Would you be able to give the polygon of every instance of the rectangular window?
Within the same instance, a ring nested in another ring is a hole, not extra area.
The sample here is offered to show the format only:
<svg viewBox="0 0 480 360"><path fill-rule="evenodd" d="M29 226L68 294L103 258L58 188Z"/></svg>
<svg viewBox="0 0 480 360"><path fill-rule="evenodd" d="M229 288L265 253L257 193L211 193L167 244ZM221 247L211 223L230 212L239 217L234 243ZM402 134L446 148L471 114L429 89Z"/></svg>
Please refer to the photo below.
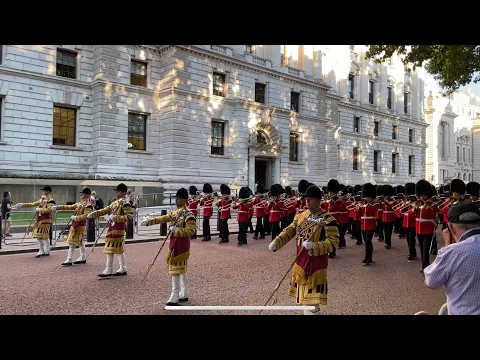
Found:
<svg viewBox="0 0 480 360"><path fill-rule="evenodd" d="M445 170L443 170L442 173L443 180L445 180L447 177L447 171Z"/></svg>
<svg viewBox="0 0 480 360"><path fill-rule="evenodd" d="M396 153L392 153L392 174L395 174L396 172L396 165L397 155Z"/></svg>
<svg viewBox="0 0 480 360"><path fill-rule="evenodd" d="M460 163L460 149L458 145L456 148L456 155L457 163Z"/></svg>
<svg viewBox="0 0 480 360"><path fill-rule="evenodd" d="M300 134L298 133L291 132L290 135L290 151L289 160L292 161L298 161L299 146L300 140Z"/></svg>
<svg viewBox="0 0 480 360"><path fill-rule="evenodd" d="M146 150L146 135L147 115L134 113L128 113L128 142L133 145L130 149L135 150Z"/></svg>
<svg viewBox="0 0 480 360"><path fill-rule="evenodd" d="M407 114L408 114L408 95L409 95L408 93L404 93L404 113Z"/></svg>
<svg viewBox="0 0 480 360"><path fill-rule="evenodd" d="M370 104L374 104L374 83L373 81L369 81L368 91L369 95L369 102Z"/></svg>
<svg viewBox="0 0 480 360"><path fill-rule="evenodd" d="M76 143L76 110L71 108L67 108L56 106L54 106L53 119L53 139L52 144L55 145L70 146L74 147Z"/></svg>
<svg viewBox="0 0 480 360"><path fill-rule="evenodd" d="M130 84L132 85L146 87L147 85L147 63L132 59L131 61L130 80Z"/></svg>
<svg viewBox="0 0 480 360"><path fill-rule="evenodd" d="M300 98L300 93L295 92L291 92L291 110L298 112L299 112Z"/></svg>
<svg viewBox="0 0 480 360"><path fill-rule="evenodd" d="M412 155L409 156L408 165L408 172L409 170L408 174L410 175L413 175L414 157L413 155Z"/></svg>
<svg viewBox="0 0 480 360"><path fill-rule="evenodd" d="M214 72L213 75L213 95L218 96L225 97L225 82L226 78L225 74L218 73Z"/></svg>
<svg viewBox="0 0 480 360"><path fill-rule="evenodd" d="M246 45L246 53L249 54L254 55L255 45Z"/></svg>
<svg viewBox="0 0 480 360"><path fill-rule="evenodd" d="M76 67L77 53L72 51L61 49L57 49L56 68L56 75L59 76L69 78L76 79Z"/></svg>
<svg viewBox="0 0 480 360"><path fill-rule="evenodd" d="M392 108L393 89L392 87L388 87L387 90L387 108L391 110Z"/></svg>
<svg viewBox="0 0 480 360"><path fill-rule="evenodd" d="M225 125L224 122L216 121L212 121L212 130L211 135L212 141L211 150L211 154L216 155L224 155L224 129Z"/></svg>
<svg viewBox="0 0 480 360"><path fill-rule="evenodd" d="M398 139L398 126L394 125L392 127L392 139L394 140Z"/></svg>
<svg viewBox="0 0 480 360"><path fill-rule="evenodd" d="M359 149L356 147L354 148L353 149L353 170L358 170L359 153Z"/></svg>
<svg viewBox="0 0 480 360"><path fill-rule="evenodd" d="M264 84L259 83L255 83L255 102L265 104L265 99L266 85Z"/></svg>
<svg viewBox="0 0 480 360"><path fill-rule="evenodd" d="M0 45L0 65L4 64L3 63L3 45Z"/></svg>
<svg viewBox="0 0 480 360"><path fill-rule="evenodd" d="M379 123L378 121L374 121L374 136L379 136Z"/></svg>
<svg viewBox="0 0 480 360"><path fill-rule="evenodd" d="M360 126L360 117L354 117L353 126L353 132L357 132L358 133L360 129L359 130Z"/></svg>
<svg viewBox="0 0 480 360"><path fill-rule="evenodd" d="M409 129L409 142L412 143L414 142L414 129Z"/></svg>
<svg viewBox="0 0 480 360"><path fill-rule="evenodd" d="M355 75L351 74L349 74L347 85L348 89L349 97L350 99L354 99L354 89Z"/></svg>
<svg viewBox="0 0 480 360"><path fill-rule="evenodd" d="M464 147L462 150L463 155L462 153L463 157L463 163L466 163L466 151Z"/></svg>
<svg viewBox="0 0 480 360"><path fill-rule="evenodd" d="M380 151L375 150L374 153L374 165L373 163L374 168L373 170L374 172L378 172L379 167Z"/></svg>

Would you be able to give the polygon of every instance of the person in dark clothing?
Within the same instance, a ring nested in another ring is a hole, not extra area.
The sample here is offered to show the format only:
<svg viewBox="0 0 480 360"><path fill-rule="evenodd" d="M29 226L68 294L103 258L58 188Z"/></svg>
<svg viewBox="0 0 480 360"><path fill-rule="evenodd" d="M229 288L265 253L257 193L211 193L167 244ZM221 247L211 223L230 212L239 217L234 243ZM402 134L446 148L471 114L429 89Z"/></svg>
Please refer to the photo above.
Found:
<svg viewBox="0 0 480 360"><path fill-rule="evenodd" d="M5 192L4 192L1 206L1 210L2 216L1 220L5 222L4 226L4 232L5 236L12 236L9 232L11 225L11 219L10 214L12 201L11 203L11 193L7 191Z"/></svg>

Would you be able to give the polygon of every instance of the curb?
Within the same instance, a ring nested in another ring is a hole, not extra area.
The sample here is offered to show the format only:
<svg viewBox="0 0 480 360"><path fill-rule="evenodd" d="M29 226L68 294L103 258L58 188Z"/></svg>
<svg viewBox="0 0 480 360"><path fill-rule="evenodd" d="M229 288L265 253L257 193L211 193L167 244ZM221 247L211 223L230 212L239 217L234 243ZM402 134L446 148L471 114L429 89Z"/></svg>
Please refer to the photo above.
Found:
<svg viewBox="0 0 480 360"><path fill-rule="evenodd" d="M29 249L4 250L0 250L0 256L5 255L10 255L26 253L31 253L38 252L38 248L33 248ZM157 238L152 238L144 239L140 240L130 239L125 242L125 245L129 244L142 243L153 242L163 240L166 238L164 236L160 236ZM58 246L58 245L54 248L50 249L50 251L67 250L69 246L65 245ZM85 247L88 248L93 246L93 243L85 243ZM100 243L97 243L96 247L103 246L104 242ZM218 236L220 233L212 233L211 236ZM230 235L237 234L239 232L230 232Z"/></svg>

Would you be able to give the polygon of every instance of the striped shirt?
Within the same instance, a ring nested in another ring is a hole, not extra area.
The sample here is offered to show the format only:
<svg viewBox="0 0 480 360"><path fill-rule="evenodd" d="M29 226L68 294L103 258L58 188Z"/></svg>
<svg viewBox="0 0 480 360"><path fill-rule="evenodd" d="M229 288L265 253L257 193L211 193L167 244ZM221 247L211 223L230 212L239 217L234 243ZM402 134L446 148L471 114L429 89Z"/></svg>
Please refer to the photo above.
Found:
<svg viewBox="0 0 480 360"><path fill-rule="evenodd" d="M439 288L445 285L448 311L450 315L480 315L480 234L475 234L469 237L469 233L475 230L478 232L480 227L469 230L462 234L460 241L449 246L438 250L438 254L435 260L431 265L424 269L425 281L426 285L431 288Z"/></svg>

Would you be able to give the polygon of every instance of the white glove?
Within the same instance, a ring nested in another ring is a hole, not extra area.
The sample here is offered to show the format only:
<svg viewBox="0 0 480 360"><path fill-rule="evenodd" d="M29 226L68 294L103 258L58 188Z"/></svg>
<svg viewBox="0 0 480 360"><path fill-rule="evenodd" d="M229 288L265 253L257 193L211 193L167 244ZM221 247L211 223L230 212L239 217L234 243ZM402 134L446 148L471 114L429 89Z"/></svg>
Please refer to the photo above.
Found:
<svg viewBox="0 0 480 360"><path fill-rule="evenodd" d="M176 227L175 226L171 226L170 228L170 232L173 233L175 232Z"/></svg>
<svg viewBox="0 0 480 360"><path fill-rule="evenodd" d="M303 247L307 250L312 250L313 247L313 243L310 241L304 241L303 243Z"/></svg>
<svg viewBox="0 0 480 360"><path fill-rule="evenodd" d="M276 252L277 246L275 242L271 242L269 245L269 250L274 252L275 250Z"/></svg>
<svg viewBox="0 0 480 360"><path fill-rule="evenodd" d="M113 221L113 220L115 216L116 215L110 214L108 217L109 221Z"/></svg>
<svg viewBox="0 0 480 360"><path fill-rule="evenodd" d="M89 213L87 216L87 218L92 218L92 213Z"/></svg>
<svg viewBox="0 0 480 360"><path fill-rule="evenodd" d="M75 217L75 215L72 215L71 218L72 221L74 221Z"/></svg>
<svg viewBox="0 0 480 360"><path fill-rule="evenodd" d="M148 217L144 217L140 224L142 226L147 226L148 224Z"/></svg>
<svg viewBox="0 0 480 360"><path fill-rule="evenodd" d="M58 207L59 206L55 205L53 206L52 207L52 211L55 212L56 212Z"/></svg>
<svg viewBox="0 0 480 360"><path fill-rule="evenodd" d="M37 207L36 210L36 212L40 212L41 208L39 207Z"/></svg>
<svg viewBox="0 0 480 360"><path fill-rule="evenodd" d="M15 206L18 208L21 208L25 205L23 203L19 203Z"/></svg>
<svg viewBox="0 0 480 360"><path fill-rule="evenodd" d="M90 199L90 201L95 201L95 197L93 196L91 196Z"/></svg>

